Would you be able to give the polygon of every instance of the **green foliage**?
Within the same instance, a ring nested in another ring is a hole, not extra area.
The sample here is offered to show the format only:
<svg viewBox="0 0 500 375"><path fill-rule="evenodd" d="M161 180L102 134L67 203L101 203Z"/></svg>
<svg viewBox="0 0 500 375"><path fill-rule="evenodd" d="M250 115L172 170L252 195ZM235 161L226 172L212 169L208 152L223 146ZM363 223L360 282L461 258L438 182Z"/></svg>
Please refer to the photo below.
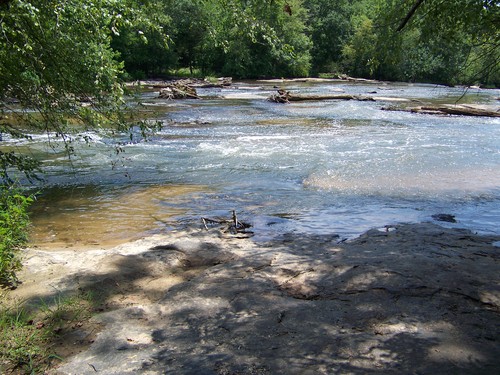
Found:
<svg viewBox="0 0 500 375"><path fill-rule="evenodd" d="M330 72L337 69L342 56L342 48L349 37L351 32L351 25L350 20L353 9L353 4L351 1L343 0L333 2L328 0L305 0L304 5L308 11L307 23L308 31L313 44L311 51L313 72Z"/></svg>
<svg viewBox="0 0 500 375"><path fill-rule="evenodd" d="M24 195L17 189L10 186L1 185L0 188L0 285L15 285L16 281L16 271L22 266L19 257L19 250L27 243L28 235L29 218L27 212L28 207L33 201L33 197Z"/></svg>
<svg viewBox="0 0 500 375"><path fill-rule="evenodd" d="M60 357L53 351L52 343L54 339L63 335L76 323L80 326L90 318L92 313L93 297L89 294L80 294L67 296L57 295L53 300L47 301L42 300L38 306L29 309L19 303L11 303L1 302L0 307L0 345L3 349L0 353L0 373L22 373L27 374L44 373L52 364L55 359L59 361Z"/></svg>
<svg viewBox="0 0 500 375"><path fill-rule="evenodd" d="M176 59L170 48L171 38L166 34L170 32L172 20L168 13L168 9L164 3L160 1L147 1L145 2L133 0L126 1L136 10L132 12L128 11L127 18L113 29L111 44L112 49L120 53L118 59L123 61L125 70L127 74L125 78L132 77L130 78L140 79L152 76L159 76L176 63Z"/></svg>
<svg viewBox="0 0 500 375"><path fill-rule="evenodd" d="M172 52L175 56L178 66L185 67L189 69L191 77L194 73L195 67L199 66L200 56L202 53L202 47L205 40L209 38L208 29L209 21L210 7L204 6L197 0L172 0L168 6L170 14L172 14L171 34L174 42L172 46Z"/></svg>
<svg viewBox="0 0 500 375"><path fill-rule="evenodd" d="M414 12L410 11L417 2L413 0L398 1L390 0L359 0L357 4L358 13L353 13L352 23L353 30L350 38L343 48L344 56L344 65L351 74L389 80L422 81L451 84L480 82L494 84L498 81L500 66L500 32L498 26L500 19L500 3L482 0L456 0L446 1L430 0L419 3Z"/></svg>
<svg viewBox="0 0 500 375"><path fill-rule="evenodd" d="M125 68L132 77L141 78L153 75L161 75L180 68L188 68L192 75L197 68L205 74L218 74L244 78L244 77L308 75L310 66L310 39L306 32L305 21L308 15L300 0L275 0L267 2L252 0L159 0L146 2L148 9L145 13L154 16L154 23L169 36L168 46L161 44L161 34L148 32L143 28L149 44L141 46L139 36L126 29L119 29L117 34L112 35L112 47L118 51L125 64Z"/></svg>
<svg viewBox="0 0 500 375"><path fill-rule="evenodd" d="M465 82L471 84L483 84L490 87L500 87L500 49L493 43L483 43L482 45L472 47L470 52L469 57L461 73L460 82Z"/></svg>
<svg viewBox="0 0 500 375"><path fill-rule="evenodd" d="M0 355L0 369L4 373L12 372L16 370L26 374L31 374L41 372L39 364L40 358L48 357L45 348L46 339L44 331L38 330L33 323L32 315L27 312L24 308L18 305L11 307L2 305L0 308L0 345L3 347Z"/></svg>
<svg viewBox="0 0 500 375"><path fill-rule="evenodd" d="M14 182L9 173L11 170L16 169L22 170L30 180L38 178L36 172L40 172L40 162L33 158L28 155L19 155L11 151L4 151L6 152L0 150L0 183L3 183L5 185L11 184Z"/></svg>
<svg viewBox="0 0 500 375"><path fill-rule="evenodd" d="M180 78L201 78L199 79L205 78L205 76L200 69L197 68L191 69L187 67L185 68L171 69L168 71L168 75L173 77ZM216 79L217 81L217 77L212 77Z"/></svg>
<svg viewBox="0 0 500 375"><path fill-rule="evenodd" d="M139 7L143 2L107 0L94 1L90 0L12 0L0 5L1 32L0 37L0 133L7 133L17 137L27 137L28 133L44 132L51 138L62 138L68 155L72 153L71 134L77 129L97 129L110 126L120 130L128 130L123 97L124 88L119 79L123 72L123 65L118 54L111 46L112 36L117 36L120 30L136 30L136 35L141 35L140 26L156 37L155 42L162 38L162 30L151 22ZM5 180L9 169L13 167L25 172L32 178L37 167L36 162L26 157L1 151L0 156L0 177ZM145 43L148 39L144 36L140 39Z"/></svg>
<svg viewBox="0 0 500 375"><path fill-rule="evenodd" d="M490 81L497 76L498 56L498 27L498 2L480 0L424 1L402 33L395 31L416 1L375 0L339 1L318 0L288 1L276 0L263 2L255 0L164 0L165 10L170 16L170 22L167 26L172 41L169 52L162 54L170 68L188 67L191 73L198 67L206 74L215 72L236 77L289 76L308 74L311 70L315 73L343 70L352 75L394 80L418 80L439 82L470 81L474 74L480 79Z"/></svg>
<svg viewBox="0 0 500 375"><path fill-rule="evenodd" d="M344 45L343 52L344 59L343 62L350 74L361 77L372 77L379 64L376 48L377 35L374 30L373 21L364 15L361 15L354 23L353 33L348 44Z"/></svg>
<svg viewBox="0 0 500 375"><path fill-rule="evenodd" d="M97 104L105 106L111 103L111 99L118 97L122 94L116 78L122 67L115 59L116 55L109 47L109 28L120 21L119 14L111 7L112 1L107 1L109 8L101 7L93 2L71 0L63 2L51 0L39 1L13 0L1 9L2 25L2 33L0 55L0 76L2 80L0 98L13 97L20 101L22 107L36 110L42 117L40 122L32 116L30 125L38 125L44 130L62 131L67 116L78 118L82 116L78 99L91 96ZM2 125L8 130L10 123L4 121Z"/></svg>
<svg viewBox="0 0 500 375"><path fill-rule="evenodd" d="M299 0L286 1L278 0L264 3L260 1L228 0L214 0L203 2L206 6L206 19L207 24L205 36L199 47L200 52L199 65L205 73L216 72L241 78L251 78L269 76L303 76L308 74L310 67L310 41L305 32L305 22L306 12ZM286 3L290 8L290 12L286 11Z"/></svg>

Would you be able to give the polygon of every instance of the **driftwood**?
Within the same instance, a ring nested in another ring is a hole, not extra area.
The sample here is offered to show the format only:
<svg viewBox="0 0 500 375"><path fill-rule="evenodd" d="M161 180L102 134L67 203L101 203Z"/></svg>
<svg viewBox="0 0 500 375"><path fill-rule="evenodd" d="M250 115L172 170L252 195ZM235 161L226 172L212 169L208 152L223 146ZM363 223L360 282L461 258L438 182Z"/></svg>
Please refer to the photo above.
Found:
<svg viewBox="0 0 500 375"><path fill-rule="evenodd" d="M205 79L181 79L172 81L164 82L141 82L142 85L147 85L157 89L168 88L174 85L179 85L192 87L199 88L220 88L230 86L232 83L232 77L219 77L216 82L212 82Z"/></svg>
<svg viewBox="0 0 500 375"><path fill-rule="evenodd" d="M454 115L473 116L496 117L500 117L500 110L495 111L473 107L465 106L445 106L431 107L423 106L421 110L435 110L447 114Z"/></svg>
<svg viewBox="0 0 500 375"><path fill-rule="evenodd" d="M353 95L347 94L333 94L311 95L292 94L285 90L279 89L276 94L271 95L267 100L278 103L284 103L306 101L334 100L347 100L370 101L376 101L373 97Z"/></svg>
<svg viewBox="0 0 500 375"><path fill-rule="evenodd" d="M478 106L464 105L441 105L439 106L424 106L404 108L392 108L394 107L381 108L384 110L397 111L401 111L424 114L447 115L475 116L482 117L500 117L500 109L490 108L482 108Z"/></svg>
<svg viewBox="0 0 500 375"><path fill-rule="evenodd" d="M158 97L162 99L169 99L167 100L176 99L200 99L196 92L196 89L188 85L186 85L180 82L175 82L177 83L172 84L167 87L161 89Z"/></svg>
<svg viewBox="0 0 500 375"><path fill-rule="evenodd" d="M290 94L288 91L279 89L276 94L272 94L268 99L268 101L271 101L277 103L288 103L290 98Z"/></svg>
<svg viewBox="0 0 500 375"><path fill-rule="evenodd" d="M405 108L395 107L388 107L382 108L383 110L402 111L417 113L445 115L478 116L487 117L500 117L500 109L498 106L450 105L430 106L432 105L421 105L423 106ZM384 101L388 102L392 101L401 102L405 101L408 102L413 101L418 102L418 100L412 100L403 98L377 97L357 95L343 94L304 95L298 94L293 94L280 88L277 93L270 96L267 100L278 103L284 103L306 101L335 100L347 100L370 101Z"/></svg>
<svg viewBox="0 0 500 375"><path fill-rule="evenodd" d="M376 101L373 97L345 94L324 94L322 95L294 95L290 96L289 101L295 102L296 101L308 101L329 100L347 100L370 101Z"/></svg>
<svg viewBox="0 0 500 375"><path fill-rule="evenodd" d="M212 87L218 88L227 87L232 85L232 77L219 77L218 79L217 77L217 82L211 82L207 80L206 79L201 81L199 80L194 82L194 83L190 85L194 87L205 88L214 88Z"/></svg>
<svg viewBox="0 0 500 375"><path fill-rule="evenodd" d="M215 225L222 226L221 231L224 233L230 233L234 235L243 234L243 238L251 237L254 232L246 230L252 226L247 223L239 221L235 211L232 211L232 219L220 218L208 218L202 217L201 220L206 230L209 230L209 225Z"/></svg>
<svg viewBox="0 0 500 375"><path fill-rule="evenodd" d="M160 88L159 98L166 99L200 99L196 91L196 88L211 88L215 87L220 88L232 85L232 77L223 77L218 79L217 83L213 83L206 80L190 79L176 81L168 83L165 82L153 84L153 88Z"/></svg>
<svg viewBox="0 0 500 375"><path fill-rule="evenodd" d="M313 77L301 78L293 78L283 79L285 78L277 79L263 79L257 80L258 82L275 83L300 82L333 82L346 81L358 83L382 83L383 81L374 80L370 79L358 78L351 77L343 74L338 74L340 75L335 75L330 78L317 78Z"/></svg>

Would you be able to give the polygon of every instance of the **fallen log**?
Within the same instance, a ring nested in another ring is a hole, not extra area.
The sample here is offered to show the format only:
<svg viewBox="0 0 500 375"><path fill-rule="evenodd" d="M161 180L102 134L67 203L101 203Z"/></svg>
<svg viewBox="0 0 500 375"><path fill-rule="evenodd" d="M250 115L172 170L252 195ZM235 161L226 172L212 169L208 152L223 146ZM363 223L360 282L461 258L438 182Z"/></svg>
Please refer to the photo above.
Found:
<svg viewBox="0 0 500 375"><path fill-rule="evenodd" d="M285 90L279 89L276 94L272 94L267 100L278 103L298 102L305 101L337 100L347 100L370 101L375 101L374 97L356 95L344 94L315 94L311 95L293 94Z"/></svg>
<svg viewBox="0 0 500 375"><path fill-rule="evenodd" d="M477 117L500 117L500 109L490 108L485 108L477 107L469 105L452 105L430 106L426 106L410 107L406 108L392 107L386 107L382 108L383 110L408 112L421 114L444 115L476 116Z"/></svg>
<svg viewBox="0 0 500 375"><path fill-rule="evenodd" d="M160 90L158 97L162 99L172 100L173 99L199 99L199 96L197 94L196 89L190 86L180 83L174 83L169 86L164 88Z"/></svg>
<svg viewBox="0 0 500 375"><path fill-rule="evenodd" d="M288 100L296 102L303 101L309 101L332 100L348 100L369 101L376 101L373 97L345 94L333 94L311 95L302 95L291 95Z"/></svg>
<svg viewBox="0 0 500 375"><path fill-rule="evenodd" d="M232 85L232 77L219 77L216 82L212 82L205 79L181 79L172 81L164 82L150 82L144 81L140 83L143 85L150 86L157 89L168 88L174 85L180 85L193 87L198 88L221 88L226 87Z"/></svg>
<svg viewBox="0 0 500 375"><path fill-rule="evenodd" d="M495 117L500 117L500 110L495 111L478 108L467 106L440 106L436 107L428 106L423 106L421 110L432 110L441 112L446 114L453 115L472 116Z"/></svg>

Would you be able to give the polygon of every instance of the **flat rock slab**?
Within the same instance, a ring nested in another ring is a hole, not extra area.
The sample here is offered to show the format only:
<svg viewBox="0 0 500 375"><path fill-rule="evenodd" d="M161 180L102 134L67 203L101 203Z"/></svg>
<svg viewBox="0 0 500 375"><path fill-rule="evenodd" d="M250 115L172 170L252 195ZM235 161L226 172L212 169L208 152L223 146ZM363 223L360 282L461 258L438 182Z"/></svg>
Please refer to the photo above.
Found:
<svg viewBox="0 0 500 375"><path fill-rule="evenodd" d="M82 272L68 263L59 267L70 271L65 275L60 274L52 285L67 291L76 288L107 290L108 309L92 318L103 327L91 345L83 351L66 360L53 374L312 374L403 374L497 374L500 367L500 249L492 244L500 237L479 236L464 230L443 228L433 224L399 225L388 231L372 230L354 240L340 243L335 235L288 234L267 243L221 238L214 232L185 232L148 239L110 250L99 259L93 258L100 266L92 272L88 265ZM47 257L35 251L27 262L27 268L36 269L36 264Z"/></svg>

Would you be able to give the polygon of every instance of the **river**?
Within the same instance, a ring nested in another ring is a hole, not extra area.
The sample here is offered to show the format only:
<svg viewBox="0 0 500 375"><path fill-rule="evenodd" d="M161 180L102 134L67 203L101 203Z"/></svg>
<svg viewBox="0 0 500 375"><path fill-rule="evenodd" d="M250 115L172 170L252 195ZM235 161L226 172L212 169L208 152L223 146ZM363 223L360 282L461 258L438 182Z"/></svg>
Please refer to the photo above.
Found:
<svg viewBox="0 0 500 375"><path fill-rule="evenodd" d="M232 87L221 89L198 89L201 100L166 101L155 98L157 93L147 90L140 96L141 108L162 122L163 129L144 140L137 130L131 140L126 134L86 133L73 141L79 155L69 160L55 138L48 144L45 136L34 136L32 141L5 139L4 143L26 148L44 160L45 178L33 210L33 243L43 246L104 246L174 229L184 225L200 224L200 217L228 216L235 209L240 219L252 223L257 242L285 232L337 234L341 238L351 238L369 229L405 222L435 221L433 214L454 214L457 223L438 222L442 225L467 228L480 233L500 233L500 119L458 116L441 116L382 110L383 107L405 105L396 100L405 99L435 103L473 103L498 104L499 90L464 89L422 84L323 82L235 82ZM309 93L345 93L390 97L392 101L325 101L278 104L265 101L277 84L292 92ZM113 145L122 141L121 152L117 154ZM91 137L87 145L82 136Z"/></svg>

